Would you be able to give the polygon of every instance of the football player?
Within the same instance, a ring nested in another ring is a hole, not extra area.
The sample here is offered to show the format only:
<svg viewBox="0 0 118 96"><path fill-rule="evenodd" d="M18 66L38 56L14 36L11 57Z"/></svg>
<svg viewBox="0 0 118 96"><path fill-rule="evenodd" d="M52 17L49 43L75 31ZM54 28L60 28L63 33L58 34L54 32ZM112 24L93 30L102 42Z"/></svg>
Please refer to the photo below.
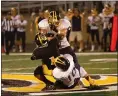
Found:
<svg viewBox="0 0 118 96"><path fill-rule="evenodd" d="M79 85L80 78L86 78L87 74L88 75L86 71L85 71L83 67L80 67L78 70L78 66L77 68L74 63L73 58L70 54L63 54L65 55L61 55L55 58L51 59L53 65L54 64L56 67L54 69L49 71L49 74L54 76L55 80L56 78L56 83L55 81L54 86L50 87L49 86L47 90L63 89L68 89L73 88L78 85ZM96 84L94 80L90 78L89 80L90 86L91 87L87 87L93 89L97 88L101 88L97 85ZM91 86L92 83L92 88ZM93 85L94 83L94 87Z"/></svg>
<svg viewBox="0 0 118 96"><path fill-rule="evenodd" d="M53 75L56 80L57 80L54 87L56 88L54 89L58 88L62 88L66 89L64 88L68 89L73 88L77 85L78 85L80 78L84 77L88 74L87 73L82 66L81 68L80 66L80 69L76 68L75 63L74 65L73 57L69 54L65 54L62 56L58 56L58 57L54 59L54 63L53 63L56 67L52 72Z"/></svg>
<svg viewBox="0 0 118 96"><path fill-rule="evenodd" d="M60 23L58 27L58 33L56 37L58 37L60 39L60 47L59 47L59 51L61 54L70 54L73 57L74 64L76 68L80 70L81 67L80 67L80 65L78 64L78 61L76 56L72 49L71 49L70 44L68 42L66 38L66 32L67 32L68 27L70 27L70 22L64 19L63 19L60 20ZM55 48L55 51L53 49L50 49L53 48L53 47L48 48L50 46L50 43L49 42L44 44L48 44L48 47L45 48L45 47L41 49L41 48L36 49L36 51L33 52L34 53L32 57L35 57L35 59L41 59L41 58L46 58L45 56L47 56L47 60L49 60L49 57L54 56L54 55L52 55L52 53L54 54L54 53L56 53L58 49L58 47ZM86 74L85 78L90 82L90 85L96 85L92 82L92 80L88 74ZM46 34L47 32L46 30L41 30L41 32L43 35ZM46 68L47 66L45 66L45 68L44 69L46 69L47 71L44 72L45 73L47 72L47 73L51 73L49 72L50 70L48 70L48 68ZM55 40L54 36L52 37L53 39L46 39L51 42L52 40ZM41 27L42 25L46 26L46 25L48 25L48 22L45 20L46 21L45 24L41 24ZM54 43L51 43L52 44L52 46L56 46L56 44L59 44L57 42L54 44ZM45 62L46 65L51 65L51 62L49 63L49 62ZM38 38L37 40L38 40L38 42L41 42L43 40ZM44 53L48 55L41 55L41 52L42 52L42 54ZM38 70L39 68L36 69L37 71L36 72L39 72L39 70ZM46 49L47 48L47 50L46 51L44 51L44 48ZM44 57L40 57L39 55L44 56ZM48 54L50 52L51 55L49 56L49 54ZM39 23L39 26L41 22ZM43 50L43 51L40 51L40 50ZM50 51L53 50L53 52ZM38 73L38 75L41 73ZM60 55L58 54L57 56ZM42 23L44 23L44 21ZM41 44L39 43L39 44ZM54 69L52 68L52 69ZM35 75L35 76L37 76ZM40 27L40 26L39 27ZM48 29L48 28L47 28ZM57 49L56 48L57 48ZM44 52L43 51L44 51ZM56 57L56 56L55 56ZM40 58L39 58L40 57ZM43 72L43 71L42 71ZM40 78L39 79L40 79Z"/></svg>
<svg viewBox="0 0 118 96"><path fill-rule="evenodd" d="M67 31L70 26L71 28L71 25L69 21L65 19L61 19L60 22L59 26L58 27L58 34L61 38L60 41L60 45L59 50L60 54L64 54L62 55L67 54L69 54L73 57L74 65L78 70L81 70L81 66L79 65L78 60L76 56L69 43L67 40L66 35L68 31ZM96 88L97 84L96 85L88 74L87 74L84 76L86 80L90 83L90 85L94 87L95 86Z"/></svg>
<svg viewBox="0 0 118 96"><path fill-rule="evenodd" d="M43 81L48 85L45 87L49 87L47 86L54 84L51 81L47 80L45 76L43 76L49 73L49 72L50 71L45 68L49 67L47 68L50 69L50 70L54 68L53 64L52 66L51 64L51 60L49 58L53 56L55 57L59 56L58 45L58 39L54 36L56 35L52 33L55 33L50 30L50 25L49 27L48 21L47 19L43 19L43 20L39 22L38 27L39 25L39 30L40 32L36 34L35 38L35 42L37 45L37 47L35 48L31 57L31 60L41 59L42 61L42 65L37 67L34 72L34 76L38 79ZM54 37L56 38L51 38Z"/></svg>

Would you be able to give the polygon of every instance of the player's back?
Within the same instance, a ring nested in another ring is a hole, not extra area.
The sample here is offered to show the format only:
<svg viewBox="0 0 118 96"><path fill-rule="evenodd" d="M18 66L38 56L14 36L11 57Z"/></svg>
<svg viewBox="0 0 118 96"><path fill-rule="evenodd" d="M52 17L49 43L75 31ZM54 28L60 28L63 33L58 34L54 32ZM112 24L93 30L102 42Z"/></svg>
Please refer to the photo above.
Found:
<svg viewBox="0 0 118 96"><path fill-rule="evenodd" d="M70 60L70 65L67 71L63 71L57 67L53 70L53 76L58 80L62 81L64 84L65 85L69 87L73 86L75 82L76 77L77 78L80 78L79 72L75 67L73 60L74 59L68 58L69 62ZM72 57L71 54L70 56Z"/></svg>

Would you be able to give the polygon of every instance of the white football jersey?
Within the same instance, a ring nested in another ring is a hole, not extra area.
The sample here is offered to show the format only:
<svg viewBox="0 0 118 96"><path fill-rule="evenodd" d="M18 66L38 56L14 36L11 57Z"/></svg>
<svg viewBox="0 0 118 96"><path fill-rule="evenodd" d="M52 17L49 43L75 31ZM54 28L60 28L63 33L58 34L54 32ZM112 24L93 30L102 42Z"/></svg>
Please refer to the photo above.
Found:
<svg viewBox="0 0 118 96"><path fill-rule="evenodd" d="M109 23L110 19L115 15L112 13L108 15L106 15L102 13L98 15L101 17L103 24L103 29L105 29L109 27Z"/></svg>
<svg viewBox="0 0 118 96"><path fill-rule="evenodd" d="M73 58L70 54L65 54L64 57L66 57L70 62L70 66L67 71L63 71L57 67L53 70L53 75L57 80L61 80L65 85L69 87L73 85L75 82L74 82L76 78L80 78L80 75L78 69L75 68Z"/></svg>
<svg viewBox="0 0 118 96"><path fill-rule="evenodd" d="M16 26L17 24L17 20L21 19L20 18L20 15L16 15L15 17L13 16L11 16L11 18L15 23Z"/></svg>
<svg viewBox="0 0 118 96"><path fill-rule="evenodd" d="M16 24L19 25L26 26L27 25L27 21L26 20L20 21L22 20L17 20ZM18 27L17 30L19 32L23 32L27 29L24 27Z"/></svg>
<svg viewBox="0 0 118 96"><path fill-rule="evenodd" d="M65 48L69 46L70 46L69 42L68 42L66 37L65 37L61 40L60 41L60 48L59 49Z"/></svg>
<svg viewBox="0 0 118 96"><path fill-rule="evenodd" d="M60 19L60 24L59 22L58 30L67 29L72 26L71 25L71 24L69 20L67 19Z"/></svg>
<svg viewBox="0 0 118 96"><path fill-rule="evenodd" d="M90 27L90 28L94 30L99 28L97 22L101 21L100 20L99 16L96 16L94 19L93 16L89 16L88 19ZM97 25L92 25L94 23Z"/></svg>

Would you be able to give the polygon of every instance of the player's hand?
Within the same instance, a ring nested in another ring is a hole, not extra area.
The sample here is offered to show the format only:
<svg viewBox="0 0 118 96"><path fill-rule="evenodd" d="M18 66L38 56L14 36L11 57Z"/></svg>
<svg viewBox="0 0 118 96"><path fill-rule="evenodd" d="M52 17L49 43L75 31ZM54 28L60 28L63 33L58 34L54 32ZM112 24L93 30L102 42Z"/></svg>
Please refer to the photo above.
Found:
<svg viewBox="0 0 118 96"><path fill-rule="evenodd" d="M36 56L32 55L31 58L31 60L36 60Z"/></svg>
<svg viewBox="0 0 118 96"><path fill-rule="evenodd" d="M106 88L105 86L93 85L88 86L90 87L86 87L90 90L98 90Z"/></svg>

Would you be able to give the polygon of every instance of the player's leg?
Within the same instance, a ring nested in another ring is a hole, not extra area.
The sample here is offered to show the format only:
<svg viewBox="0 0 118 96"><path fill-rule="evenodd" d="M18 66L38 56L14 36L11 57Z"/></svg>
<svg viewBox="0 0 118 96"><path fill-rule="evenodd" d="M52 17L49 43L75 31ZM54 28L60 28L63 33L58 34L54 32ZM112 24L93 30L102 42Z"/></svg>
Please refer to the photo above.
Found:
<svg viewBox="0 0 118 96"><path fill-rule="evenodd" d="M43 71L43 67L42 66L38 66L34 71L34 76L38 79L42 81L46 84L49 85L47 84L52 84L54 83L46 79L46 77L44 75Z"/></svg>
<svg viewBox="0 0 118 96"><path fill-rule="evenodd" d="M99 87L97 83L96 84L95 80L93 80L90 76L85 70L83 67L80 67L80 71L81 77L85 78L89 83L90 85L90 87L95 88Z"/></svg>
<svg viewBox="0 0 118 96"><path fill-rule="evenodd" d="M23 52L25 52L26 40L26 33L24 32L22 32L22 46Z"/></svg>
<svg viewBox="0 0 118 96"><path fill-rule="evenodd" d="M13 32L13 34L14 34L12 38L13 38L13 44L14 42L13 46L13 50L12 48L13 52L16 52L17 47L16 49L17 45L17 28L15 28Z"/></svg>
<svg viewBox="0 0 118 96"><path fill-rule="evenodd" d="M5 32L1 32L1 52L4 53L5 51L5 45L4 47L5 43Z"/></svg>
<svg viewBox="0 0 118 96"><path fill-rule="evenodd" d="M20 38L21 40L21 32L17 32L16 39L16 48L19 52L21 48L20 44L21 46Z"/></svg>
<svg viewBox="0 0 118 96"><path fill-rule="evenodd" d="M95 31L93 30L91 30L91 37L92 43L90 52L91 50L92 52L95 50L94 39Z"/></svg>
<svg viewBox="0 0 118 96"><path fill-rule="evenodd" d="M6 51L6 55L9 55L9 42L8 44L9 40L9 35L11 35L7 32L5 32L5 43Z"/></svg>
<svg viewBox="0 0 118 96"><path fill-rule="evenodd" d="M11 32L10 37L10 42L9 51L11 51L13 47L14 43L14 37L13 39L14 34L15 33Z"/></svg>
<svg viewBox="0 0 118 96"><path fill-rule="evenodd" d="M104 52L108 51L107 50L107 40L108 30L106 30L108 29L104 30Z"/></svg>
<svg viewBox="0 0 118 96"><path fill-rule="evenodd" d="M74 50L74 40L76 36L76 32L70 32L70 34L69 39L72 50Z"/></svg>
<svg viewBox="0 0 118 96"><path fill-rule="evenodd" d="M84 49L84 45L82 33L83 32L79 31L77 33L77 40L79 41L80 45L79 50L77 51L82 52Z"/></svg>
<svg viewBox="0 0 118 96"><path fill-rule="evenodd" d="M101 49L100 41L99 36L99 30L96 30L96 38L98 45L98 51L102 50Z"/></svg>
<svg viewBox="0 0 118 96"><path fill-rule="evenodd" d="M111 41L112 34L112 30L109 30L109 34L108 32L109 36L109 47L108 45L109 49L108 51L110 51Z"/></svg>

